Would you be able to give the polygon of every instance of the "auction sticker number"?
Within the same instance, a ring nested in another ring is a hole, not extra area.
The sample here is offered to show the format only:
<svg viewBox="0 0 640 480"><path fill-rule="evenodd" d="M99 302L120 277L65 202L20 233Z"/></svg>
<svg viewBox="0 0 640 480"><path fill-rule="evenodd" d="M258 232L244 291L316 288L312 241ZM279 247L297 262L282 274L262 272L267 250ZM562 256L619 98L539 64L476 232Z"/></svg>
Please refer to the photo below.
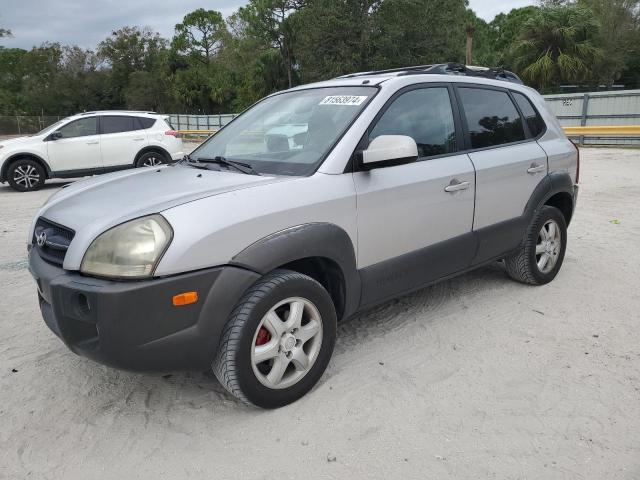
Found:
<svg viewBox="0 0 640 480"><path fill-rule="evenodd" d="M337 105L354 106L358 106L362 104L367 98L367 96L340 95L339 95L333 96L326 96L318 105Z"/></svg>

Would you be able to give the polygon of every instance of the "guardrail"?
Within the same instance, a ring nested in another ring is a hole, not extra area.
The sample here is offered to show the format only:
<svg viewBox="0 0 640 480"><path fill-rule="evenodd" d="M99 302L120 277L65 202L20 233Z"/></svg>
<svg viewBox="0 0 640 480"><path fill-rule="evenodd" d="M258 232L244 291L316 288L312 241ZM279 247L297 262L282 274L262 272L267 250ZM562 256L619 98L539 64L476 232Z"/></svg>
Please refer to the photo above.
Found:
<svg viewBox="0 0 640 480"><path fill-rule="evenodd" d="M630 137L640 136L640 125L637 126L624 125L620 126L567 126L562 128L568 136L576 136L583 137L596 136L613 137L617 136ZM188 135L209 136L219 131L217 130L177 130L178 133L182 135Z"/></svg>
<svg viewBox="0 0 640 480"><path fill-rule="evenodd" d="M584 136L640 136L640 126L622 125L624 126L584 126L562 127L567 135Z"/></svg>

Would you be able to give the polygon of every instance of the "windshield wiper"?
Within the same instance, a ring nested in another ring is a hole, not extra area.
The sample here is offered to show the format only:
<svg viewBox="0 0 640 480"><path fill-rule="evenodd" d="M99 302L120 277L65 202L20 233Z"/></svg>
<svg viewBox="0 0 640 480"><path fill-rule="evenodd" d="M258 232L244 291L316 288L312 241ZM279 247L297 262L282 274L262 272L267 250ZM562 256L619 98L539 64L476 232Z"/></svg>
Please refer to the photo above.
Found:
<svg viewBox="0 0 640 480"><path fill-rule="evenodd" d="M223 165L232 168L245 174L259 175L252 166L246 163L241 162L227 159L221 156L216 156L212 158L201 157L197 158L192 158L188 155L184 158L191 164L203 163L208 164L214 164Z"/></svg>

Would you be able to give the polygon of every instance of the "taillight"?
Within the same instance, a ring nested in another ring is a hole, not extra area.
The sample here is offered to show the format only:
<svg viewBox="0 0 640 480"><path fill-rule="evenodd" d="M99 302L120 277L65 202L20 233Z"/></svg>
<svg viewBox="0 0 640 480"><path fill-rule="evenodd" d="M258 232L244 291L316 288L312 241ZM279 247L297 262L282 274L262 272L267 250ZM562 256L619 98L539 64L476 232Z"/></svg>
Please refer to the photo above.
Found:
<svg viewBox="0 0 640 480"><path fill-rule="evenodd" d="M172 130L167 130L169 131L165 131L165 135L172 136L178 138L180 137L180 133L178 131Z"/></svg>

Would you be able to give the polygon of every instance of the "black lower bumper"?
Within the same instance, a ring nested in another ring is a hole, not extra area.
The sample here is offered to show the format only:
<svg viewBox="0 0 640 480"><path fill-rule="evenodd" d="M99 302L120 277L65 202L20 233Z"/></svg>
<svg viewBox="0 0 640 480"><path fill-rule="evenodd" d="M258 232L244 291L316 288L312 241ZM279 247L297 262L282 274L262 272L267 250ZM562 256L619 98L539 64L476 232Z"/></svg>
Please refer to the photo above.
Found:
<svg viewBox="0 0 640 480"><path fill-rule="evenodd" d="M219 267L163 278L142 281L120 282L86 277L74 272L66 271L43 260L33 249L29 255L29 268L37 283L41 311L46 324L72 351L101 363L118 368L137 371L163 371L207 369L212 361L222 328L235 304L247 288L260 277L254 272L231 266ZM173 295L189 291L197 291L200 299L194 304L176 307L172 302Z"/></svg>

